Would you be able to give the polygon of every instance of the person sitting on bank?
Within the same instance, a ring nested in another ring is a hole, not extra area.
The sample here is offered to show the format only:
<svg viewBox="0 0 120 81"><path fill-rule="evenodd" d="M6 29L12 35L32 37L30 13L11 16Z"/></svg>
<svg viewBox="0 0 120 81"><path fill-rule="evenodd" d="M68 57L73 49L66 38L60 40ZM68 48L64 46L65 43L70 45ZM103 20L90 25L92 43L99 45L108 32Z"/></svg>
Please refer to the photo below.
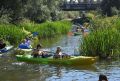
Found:
<svg viewBox="0 0 120 81"><path fill-rule="evenodd" d="M1 49L5 48L6 44L3 40L4 39L0 39L0 49Z"/></svg>
<svg viewBox="0 0 120 81"><path fill-rule="evenodd" d="M108 81L107 77L104 75L99 75L99 80L97 81Z"/></svg>

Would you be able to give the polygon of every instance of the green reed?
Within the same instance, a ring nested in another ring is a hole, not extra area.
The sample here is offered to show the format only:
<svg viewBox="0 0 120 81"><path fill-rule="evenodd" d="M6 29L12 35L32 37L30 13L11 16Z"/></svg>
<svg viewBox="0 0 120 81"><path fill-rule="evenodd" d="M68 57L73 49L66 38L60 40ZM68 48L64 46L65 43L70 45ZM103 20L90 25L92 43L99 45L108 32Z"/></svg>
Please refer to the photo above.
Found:
<svg viewBox="0 0 120 81"><path fill-rule="evenodd" d="M18 25L7 24L9 25L1 24L0 27L0 38L6 39L5 40L10 42L12 44L16 44L21 43L19 42L27 36L26 31L31 33L34 32L38 32L39 35L37 36L41 39L43 38L54 37L56 35L64 34L68 32L71 28L71 23L67 21L58 21L54 22L46 22L41 24L37 24L32 22L23 23Z"/></svg>
<svg viewBox="0 0 120 81"><path fill-rule="evenodd" d="M29 24L30 25L24 24L20 26L23 27L28 31L33 32L38 32L39 34L39 38L53 37L53 36L67 33L71 28L71 23L67 21L56 21L54 22L47 22L40 24L36 24L32 23L31 25Z"/></svg>
<svg viewBox="0 0 120 81"><path fill-rule="evenodd" d="M16 25L7 25L3 24L5 25L1 24L0 27L0 38L2 38L7 41L8 41L12 44L18 44L21 40L22 39L26 36L25 35L20 28L15 26Z"/></svg>
<svg viewBox="0 0 120 81"><path fill-rule="evenodd" d="M107 23L105 18L105 20L103 19L101 19L102 21L97 20L97 22L95 19L95 24L92 25L96 25L96 28L93 27L93 30L87 37L83 38L83 42L81 48L83 56L84 55L93 56L97 56L104 57L113 56L120 55L120 32L119 28L120 30L120 19L116 18L118 19L114 19L112 20L111 18L107 18ZM105 24L104 21L106 22Z"/></svg>

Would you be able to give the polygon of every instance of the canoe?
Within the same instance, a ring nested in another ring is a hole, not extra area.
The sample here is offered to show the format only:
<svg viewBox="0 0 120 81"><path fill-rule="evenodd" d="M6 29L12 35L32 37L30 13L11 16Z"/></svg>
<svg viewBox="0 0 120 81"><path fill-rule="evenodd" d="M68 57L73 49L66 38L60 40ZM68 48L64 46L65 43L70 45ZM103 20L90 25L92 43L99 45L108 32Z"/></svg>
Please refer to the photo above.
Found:
<svg viewBox="0 0 120 81"><path fill-rule="evenodd" d="M81 32L74 32L74 36L81 35L83 33Z"/></svg>
<svg viewBox="0 0 120 81"><path fill-rule="evenodd" d="M5 48L1 49L0 48L0 53L5 53L9 51L14 47L12 46L6 46Z"/></svg>
<svg viewBox="0 0 120 81"><path fill-rule="evenodd" d="M69 58L59 59L53 59L53 57L45 58L33 58L33 56L29 55L16 55L17 60L19 61L33 63L47 64L51 64L64 65L90 65L95 63L96 62L96 58L95 57L91 57L79 56L72 56L68 59Z"/></svg>

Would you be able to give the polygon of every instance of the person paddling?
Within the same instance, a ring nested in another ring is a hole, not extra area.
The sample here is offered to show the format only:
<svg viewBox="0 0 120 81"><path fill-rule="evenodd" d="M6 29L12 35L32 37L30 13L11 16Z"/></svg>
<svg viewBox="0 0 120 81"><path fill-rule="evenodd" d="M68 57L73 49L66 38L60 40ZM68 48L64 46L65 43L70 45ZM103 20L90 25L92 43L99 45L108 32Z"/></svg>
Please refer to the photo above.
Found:
<svg viewBox="0 0 120 81"><path fill-rule="evenodd" d="M32 54L34 58L36 58L43 54L43 51L40 49L42 49L42 45L40 44L38 44L35 49L34 49Z"/></svg>
<svg viewBox="0 0 120 81"><path fill-rule="evenodd" d="M48 53L48 52L43 50L42 47L42 45L40 44L38 44L35 49L34 49L32 54L34 58L40 57L45 58L52 56L49 54Z"/></svg>
<svg viewBox="0 0 120 81"><path fill-rule="evenodd" d="M31 49L32 48L30 39L28 38L25 39L24 38L22 42L19 46L19 48L24 49Z"/></svg>
<svg viewBox="0 0 120 81"><path fill-rule="evenodd" d="M60 46L58 46L55 53L54 58L56 59L61 58L59 59L66 58L70 58L70 56L68 54L62 53L62 50Z"/></svg>
<svg viewBox="0 0 120 81"><path fill-rule="evenodd" d="M55 53L54 58L62 58L62 54L63 56L61 48L58 46Z"/></svg>

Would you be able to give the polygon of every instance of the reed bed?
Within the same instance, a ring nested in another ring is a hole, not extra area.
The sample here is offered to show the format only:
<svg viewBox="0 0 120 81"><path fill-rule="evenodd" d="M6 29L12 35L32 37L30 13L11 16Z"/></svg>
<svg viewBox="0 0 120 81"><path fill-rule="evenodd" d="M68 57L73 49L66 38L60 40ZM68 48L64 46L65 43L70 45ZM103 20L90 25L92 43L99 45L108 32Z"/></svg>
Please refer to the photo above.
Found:
<svg viewBox="0 0 120 81"><path fill-rule="evenodd" d="M94 20L94 22L93 27L92 25L93 30L87 37L83 38L83 42L81 46L82 55L93 56L100 56L101 58L106 57L112 56L116 56L120 55L120 29L119 31L120 27L120 20L119 18L115 18L111 17L112 18L107 18L98 20ZM96 29L95 27L96 25ZM100 21L101 20L103 21Z"/></svg>
<svg viewBox="0 0 120 81"><path fill-rule="evenodd" d="M2 25L4 24L0 25L0 38L4 38L3 39L10 42L10 44L18 44L21 40L22 39L26 36L25 35L20 28L14 25L4 25L6 24Z"/></svg>
<svg viewBox="0 0 120 81"><path fill-rule="evenodd" d="M26 25L28 24L22 24L21 27L24 27L27 31L34 32L38 32L39 36L39 38L43 38L52 37L56 35L64 34L68 32L71 28L71 23L67 21L57 21L53 22L47 22L40 24L33 24L35 23L30 24Z"/></svg>
<svg viewBox="0 0 120 81"><path fill-rule="evenodd" d="M66 34L71 28L71 23L67 21L58 21L54 22L48 22L40 24L37 24L32 22L19 24L20 25L15 25L7 24L9 25L1 24L0 27L0 38L6 39L5 40L10 42L12 44L16 44L20 43L21 40L25 38L28 34L34 32L38 32L39 35L38 36L39 38L43 38L54 37L55 35Z"/></svg>

